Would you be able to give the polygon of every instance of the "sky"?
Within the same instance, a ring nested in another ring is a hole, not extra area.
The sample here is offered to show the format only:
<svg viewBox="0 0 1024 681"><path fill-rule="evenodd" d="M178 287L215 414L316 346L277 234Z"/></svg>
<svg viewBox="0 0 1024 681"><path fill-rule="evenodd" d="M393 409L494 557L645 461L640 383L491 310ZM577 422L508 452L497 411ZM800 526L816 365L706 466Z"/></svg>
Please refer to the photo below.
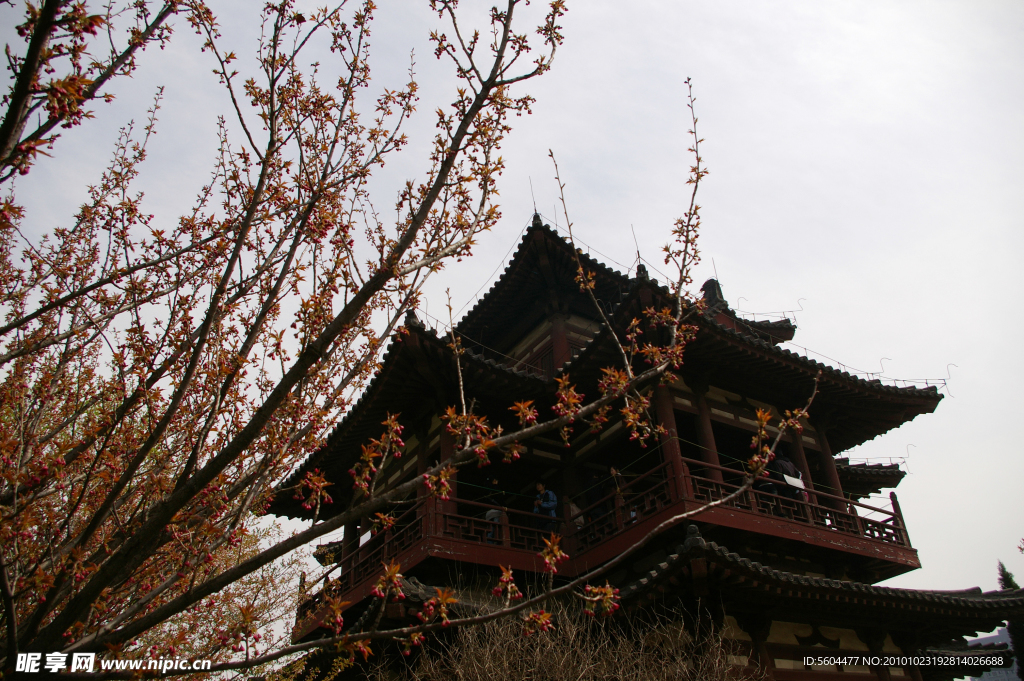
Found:
<svg viewBox="0 0 1024 681"><path fill-rule="evenodd" d="M897 490L909 532L924 567L886 584L924 589L996 588L996 560L1024 579L1024 558L1016 548L1024 534L1024 456L1015 429L1024 423L1022 317L1024 226L1024 2L737 2L571 0L553 70L521 90L536 97L532 115L517 120L502 150L507 165L499 187L503 217L495 229L481 238L473 258L449 267L430 284L427 313L442 317L445 288L452 288L454 308L468 309L499 274L536 207L546 220L563 226L548 149L558 158L574 231L593 256L622 271L635 267L637 253L655 268L674 220L686 210L689 137L684 80L693 78L704 161L711 172L700 189L703 222L696 285L717 274L731 307L760 318L785 313L799 325L792 348L825 362L901 379L948 379L939 409L844 454L858 460L901 461L909 473ZM168 49L146 51L134 78L113 88L118 99L60 142L53 156L16 185L34 234L67 224L109 155L119 126L142 119L158 85L165 88L159 127L143 177L148 209L171 227L207 177L216 151L216 122L228 104L195 37L182 25ZM389 211L405 179L423 178L434 110L454 98L452 70L434 59L426 36L439 22L422 1L381 2L373 37L374 88L402 85L414 50L422 98L408 149L373 181L377 205ZM244 59L254 48L253 2L210 2L220 15L226 43ZM463 2L467 17L486 9L485 3ZM0 8L0 26L14 25L9 7ZM316 56L330 72L329 53Z"/></svg>

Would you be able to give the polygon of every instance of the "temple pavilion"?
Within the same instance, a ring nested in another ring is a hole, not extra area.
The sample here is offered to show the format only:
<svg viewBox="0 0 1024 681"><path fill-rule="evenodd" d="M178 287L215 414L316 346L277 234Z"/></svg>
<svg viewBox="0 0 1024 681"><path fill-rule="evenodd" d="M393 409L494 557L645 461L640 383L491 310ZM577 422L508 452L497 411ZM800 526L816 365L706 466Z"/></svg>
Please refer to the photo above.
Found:
<svg viewBox="0 0 1024 681"><path fill-rule="evenodd" d="M366 610L383 562L400 561L409 598L386 606L384 626L416 622L417 605L439 586L456 586L466 607L484 608L501 566L511 566L526 589L540 571L543 530L532 512L537 480L557 494L559 531L570 559L560 567L560 577L572 577L612 559L664 519L726 495L740 486L759 407L777 413L804 405L820 372L819 391L801 435L785 435L781 448L801 473L807 494L795 499L757 488L664 534L608 577L622 592L620 617L668 607L704 613L738 652L730 658L739 671L758 668L777 681L878 679L937 680L963 676L963 669L912 666L804 666L803 657L849 653L905 653L966 648L965 637L995 629L1008 618L1024 617L1024 592L924 591L875 586L878 582L921 567L909 533L915 517L906 518L894 491L905 474L895 465L854 464L840 454L937 408L943 397L935 387L893 387L830 367L784 348L797 329L789 320L757 321L743 318L727 305L718 282L710 279L702 289L707 306L675 383L648 387L652 410L668 434L642 447L614 417L599 434L579 424L566 447L556 433L529 440L519 461L459 468L450 501L419 493L398 505L394 528L371 536L369 519L346 526L342 541L321 546L315 555L331 569L322 584L308 585L292 637L297 641L327 636L322 588L352 602L344 618L352 623ZM596 396L599 371L620 361L612 332L577 285L574 248L536 216L503 274L454 329L466 351L460 361L466 396L493 423L516 427L508 408L516 400L533 400L544 417L555 400L555 379L568 373L583 395ZM294 518L312 517L291 494L304 473L318 468L332 483L333 504L320 509L321 518L344 510L353 499L350 471L367 439L379 437L387 414L398 414L405 428L405 454L382 470L379 485L386 491L450 457L457 447L439 417L458 400L458 371L450 342L410 313L403 334L395 335L365 393L317 451L281 485L270 512ZM647 306L664 304L669 293L640 268L632 278L580 253L585 268L594 274L596 300L618 332Z"/></svg>

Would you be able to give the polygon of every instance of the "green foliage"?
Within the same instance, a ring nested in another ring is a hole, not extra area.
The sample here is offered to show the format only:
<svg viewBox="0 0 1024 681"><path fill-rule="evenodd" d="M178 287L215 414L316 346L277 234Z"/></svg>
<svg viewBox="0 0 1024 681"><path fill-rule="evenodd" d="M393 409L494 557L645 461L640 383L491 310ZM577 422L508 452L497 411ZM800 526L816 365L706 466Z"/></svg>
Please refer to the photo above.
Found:
<svg viewBox="0 0 1024 681"><path fill-rule="evenodd" d="M1007 622L1007 630L1010 640L1010 645L1016 655L1020 651L1024 651L1024 620L1013 620ZM1001 589L1020 589L1020 587L1016 582L1013 575L1000 560L998 563L998 574L999 584ZM1020 679L1024 681L1024 665L1018 656L1017 672Z"/></svg>
<svg viewBox="0 0 1024 681"><path fill-rule="evenodd" d="M998 563L998 576L1000 588L1005 590L1008 589L1019 589L1020 587L1016 582L1013 575L1000 560Z"/></svg>

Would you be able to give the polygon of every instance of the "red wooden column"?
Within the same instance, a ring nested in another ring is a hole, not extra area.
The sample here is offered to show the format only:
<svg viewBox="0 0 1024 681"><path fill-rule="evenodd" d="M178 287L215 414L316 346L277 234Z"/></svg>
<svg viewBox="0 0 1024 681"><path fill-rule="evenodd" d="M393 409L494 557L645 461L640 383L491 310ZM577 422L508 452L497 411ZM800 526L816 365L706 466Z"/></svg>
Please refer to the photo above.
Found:
<svg viewBox="0 0 1024 681"><path fill-rule="evenodd" d="M791 450L793 461L802 474L806 490L809 495L811 503L816 503L813 482L802 441L802 435L795 432L791 432L792 444Z"/></svg>
<svg viewBox="0 0 1024 681"><path fill-rule="evenodd" d="M508 549L511 545L511 537L509 523L509 519L507 513L503 511L500 517L500 523L501 529L500 529L502 541L502 545Z"/></svg>
<svg viewBox="0 0 1024 681"><path fill-rule="evenodd" d="M826 483L830 488L827 492L837 497L842 497L843 493L833 455L826 436L825 429L821 425L815 424L817 437L821 450L821 461ZM845 512L849 510L848 505L840 501L832 499L827 499L829 505L837 510Z"/></svg>
<svg viewBox="0 0 1024 681"><path fill-rule="evenodd" d="M667 385L657 385L654 389L653 394L656 414L659 424L668 432L660 437L664 461L668 461L672 478L675 482L676 498L692 498L692 490L685 489L688 478L686 465L682 460L671 392Z"/></svg>
<svg viewBox="0 0 1024 681"><path fill-rule="evenodd" d="M713 433L710 409L707 403L705 395L708 389L708 385L700 386L693 386L697 411L697 420L698 442L701 448L701 457L703 461L713 466L719 466L720 464ZM707 477L717 482L722 482L723 478L720 469L710 467L707 471Z"/></svg>
<svg viewBox="0 0 1024 681"><path fill-rule="evenodd" d="M571 359L571 348L568 341L568 335L566 325L567 316L563 314L556 314L551 317L552 326L551 331L553 362L553 370L556 372L567 362Z"/></svg>
<svg viewBox="0 0 1024 681"><path fill-rule="evenodd" d="M442 425L440 435L439 448L440 446L440 461L443 463L449 461L455 454L457 445L454 435L448 432L447 428ZM457 474L453 473L449 480L450 490L450 497L454 498L457 497ZM451 500L447 502L441 502L440 508L445 512L455 512L455 502Z"/></svg>
<svg viewBox="0 0 1024 681"><path fill-rule="evenodd" d="M417 488L417 502L423 502L416 514L421 523L421 532L423 536L430 536L433 532L431 524L433 519L432 512L434 498L428 498L426 487L421 483ZM414 452L416 458L416 469L417 477L421 479L429 467L430 440L428 427L423 427L415 433L419 443Z"/></svg>
<svg viewBox="0 0 1024 681"><path fill-rule="evenodd" d="M562 454L561 497L563 514L562 518L565 528L564 533L568 541L576 534L577 526L572 520L572 513L570 500L582 509L586 505L580 493L580 481L577 473L576 454L570 451ZM575 544L570 542L567 546L575 550Z"/></svg>
<svg viewBox="0 0 1024 681"><path fill-rule="evenodd" d="M342 550L341 561L343 574L352 568L354 561L353 559L358 548L359 534L359 525L358 521L352 521L344 525L344 531L342 539Z"/></svg>
<svg viewBox="0 0 1024 681"><path fill-rule="evenodd" d="M425 474L429 467L429 433L426 428L416 435L420 442L414 452L417 457L416 469L417 471L417 476L421 478ZM417 489L417 499L422 501L426 496L426 489L425 485L420 485Z"/></svg>
<svg viewBox="0 0 1024 681"><path fill-rule="evenodd" d="M899 525L902 537L907 548L912 547L898 500L895 491L890 491L890 499L893 512L898 520Z"/></svg>
<svg viewBox="0 0 1024 681"><path fill-rule="evenodd" d="M581 493L581 479L579 473L579 466L575 449L565 450L561 457L561 489L560 491L563 496L570 496L579 505L580 500L576 498Z"/></svg>

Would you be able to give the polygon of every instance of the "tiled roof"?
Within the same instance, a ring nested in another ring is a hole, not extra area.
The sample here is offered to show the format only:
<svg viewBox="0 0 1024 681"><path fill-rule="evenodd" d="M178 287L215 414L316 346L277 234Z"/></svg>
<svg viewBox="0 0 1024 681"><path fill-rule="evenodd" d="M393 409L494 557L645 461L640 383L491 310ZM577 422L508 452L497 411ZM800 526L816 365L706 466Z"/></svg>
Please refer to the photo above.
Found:
<svg viewBox="0 0 1024 681"><path fill-rule="evenodd" d="M365 388L358 401L349 409L327 437L323 445L313 453L284 480L277 485L278 489L291 487L298 483L306 471L321 464L325 457L337 448L342 437L366 408L375 401L387 383L387 377L393 370L401 355L405 344L397 334L393 338L380 362L380 366ZM540 386L544 384L544 380L528 372L514 369L472 352L467 351L463 356L463 372L475 366L480 367L493 374L499 374ZM435 331L426 327L416 319L414 315L409 315L405 324L410 334L415 334L423 341L430 344L440 352L453 355L445 339L438 339ZM278 506L284 501L275 501L274 506Z"/></svg>
<svg viewBox="0 0 1024 681"><path fill-rule="evenodd" d="M779 347L752 334L740 332L718 323L711 315L705 315L699 318L698 322L704 330L714 332L730 340L740 342L766 353L769 357L782 358L804 369L811 377L821 371L823 378L845 382L865 391L903 397L921 397L934 399L936 404L943 398L935 385L922 388L884 385L880 380L867 380L856 375L827 365L785 348ZM584 359L585 350L564 366L561 373L567 373ZM671 295L669 289L649 280L650 285L663 296ZM625 305L636 293L638 279L631 279L632 292L620 305ZM606 327L602 325L601 332L591 340L590 345L603 338Z"/></svg>
<svg viewBox="0 0 1024 681"><path fill-rule="evenodd" d="M884 488L895 488L906 475L906 471L901 470L898 464L878 464L862 463L850 464L848 459L840 458L836 460L836 467L844 492L855 497L866 496L874 493L878 493Z"/></svg>
<svg viewBox="0 0 1024 681"><path fill-rule="evenodd" d="M502 273L487 291L456 325L456 330L462 332L466 326L474 323L480 315L484 314L494 293L505 286L508 279L518 268L532 244L535 233L541 233L550 242L564 245L566 253L572 253L572 244L554 229L542 223L539 216L535 214L531 225L524 234L516 251ZM579 251L580 260L584 267L599 277L626 285L632 280L625 275L584 253Z"/></svg>
<svg viewBox="0 0 1024 681"><path fill-rule="evenodd" d="M898 473L902 477L906 473L900 469L898 464L876 464L862 463L850 464L849 459L843 458L836 459L837 468L844 469L858 475L881 477L888 477Z"/></svg>
<svg viewBox="0 0 1024 681"><path fill-rule="evenodd" d="M915 605L929 606L934 610L958 609L974 613L994 616L1000 619L1024 616L1024 589L983 592L978 588L950 591L922 590L877 586L851 581L808 576L776 569L741 556L714 542L705 542L695 525L689 525L687 539L675 551L646 575L623 588L620 593L623 601L629 601L645 593L656 584L669 578L696 558L705 558L712 562L728 566L735 577L741 575L766 587L783 587L796 597L819 599L828 592L838 596L875 596L875 607Z"/></svg>
<svg viewBox="0 0 1024 681"><path fill-rule="evenodd" d="M725 306L722 311L739 323L751 327L746 333L728 327L715 320L711 313L700 317L698 322L705 334L767 358L787 364L812 378L820 371L825 380L872 395L887 395L905 400L909 398L926 403L929 411L943 398L934 385L924 388L883 385L879 380L868 380L809 358L761 338L758 332L793 330L788 320L776 322L757 322L738 317ZM497 291L510 284L510 278L534 276L523 268L528 251L539 240L555 247L554 252L570 258L573 247L551 227L543 224L535 217L534 223L528 228L513 258L501 276L456 326L456 333L482 321L486 316L500 313L492 299ZM360 396L327 437L323 446L307 458L278 488L294 485L309 468L319 463L337 444L341 436L380 393L402 348L402 343L393 339L380 361L379 368ZM637 301L640 290L645 284L662 296L670 296L669 289L643 276L631 278L607 266L586 254L579 253L583 265L623 298L619 301L606 301L615 305L612 316ZM466 367L474 365L515 379L544 385L544 379L524 371L513 369L501 362L468 349L464 359ZM598 352L612 347L608 325L601 324L596 333L578 355L560 369L559 373L564 374L586 365ZM434 346L445 342L432 330L426 328L411 315L407 328Z"/></svg>
<svg viewBox="0 0 1024 681"><path fill-rule="evenodd" d="M740 338L769 353L792 360L807 367L809 371L816 372L821 371L824 376L848 381L866 390L897 395L916 395L936 396L936 401L941 400L943 396L938 393L937 386L928 386L924 388L891 386L883 384L880 380L874 379L868 380L846 371L837 369L785 348L780 348L760 339L756 339L715 323L716 327L725 335Z"/></svg>
<svg viewBox="0 0 1024 681"><path fill-rule="evenodd" d="M928 386L924 388L891 386L883 384L880 380L874 379L869 380L843 370L827 365L785 348L780 347L749 334L745 334L722 325L708 316L704 316L701 320L706 327L712 327L717 332L728 338L743 341L775 357L784 358L804 367L814 375L820 370L823 376L849 382L865 390L905 396L936 396L936 401L941 400L943 396L938 393L937 386ZM662 293L666 295L670 292L663 287L659 287Z"/></svg>

